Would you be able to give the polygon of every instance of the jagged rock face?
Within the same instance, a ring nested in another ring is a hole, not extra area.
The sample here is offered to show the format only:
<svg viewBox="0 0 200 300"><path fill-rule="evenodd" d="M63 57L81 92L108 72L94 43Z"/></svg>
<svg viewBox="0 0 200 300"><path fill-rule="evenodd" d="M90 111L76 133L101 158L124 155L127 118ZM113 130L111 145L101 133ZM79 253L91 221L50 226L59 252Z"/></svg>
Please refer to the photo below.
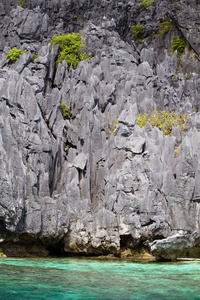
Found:
<svg viewBox="0 0 200 300"><path fill-rule="evenodd" d="M10 242L21 243L36 242L38 248L62 247L65 252L91 254L113 253L117 255L126 248L134 249L158 238L164 238L177 233L187 234L199 229L200 190L199 186L200 168L200 139L199 92L200 80L197 73L199 62L187 52L183 57L183 62L177 65L177 53L170 57L162 44L156 49L163 37L151 38L150 44L145 40L136 46L134 42L129 43L121 39L122 35L117 18L120 10L113 10L117 17L112 19L109 10L106 18L99 14L95 22L90 22L96 17L95 9L97 4L77 1L77 7L81 6L88 19L81 31L88 48L93 55L91 60L80 62L76 70L69 69L65 61L55 69L55 63L58 47L51 48L46 39L49 34L66 31L73 27L70 21L66 22L66 11L76 11L72 3L48 1L48 6L46 2L26 1L26 9L17 7L10 11L10 17L4 17L2 24L4 32L1 42L4 58L8 46L21 46L21 50L28 49L14 64L10 64L6 58L0 61L0 148L0 182L0 234L2 248L6 249ZM148 124L142 129L135 125L135 120L139 112L148 112L156 109L188 113L187 129L180 133L178 129L174 128L171 136L163 136L162 132ZM160 4L164 2L170 13L171 4L163 1L155 1L155 5L146 10L139 10L138 3L128 3L124 1L120 6L123 11L131 4L131 15L145 16L146 35L148 26L153 29L152 22L160 21ZM70 109L70 120L64 120L59 109L60 103L65 103ZM169 41L178 31L174 28L165 37L165 41ZM48 15L53 10L56 22L53 26ZM189 79L184 77L184 61L188 62L186 73L191 75ZM178 157L174 153L175 147L181 143ZM31 56L34 52L39 56L33 62ZM124 27L124 35L129 29L127 23ZM195 61L196 66L195 73L192 67ZM188 3L180 1L185 7ZM196 24L195 18L189 20ZM153 13L153 20L148 19ZM120 4L115 1L115 7ZM181 4L173 3L175 7Z"/></svg>

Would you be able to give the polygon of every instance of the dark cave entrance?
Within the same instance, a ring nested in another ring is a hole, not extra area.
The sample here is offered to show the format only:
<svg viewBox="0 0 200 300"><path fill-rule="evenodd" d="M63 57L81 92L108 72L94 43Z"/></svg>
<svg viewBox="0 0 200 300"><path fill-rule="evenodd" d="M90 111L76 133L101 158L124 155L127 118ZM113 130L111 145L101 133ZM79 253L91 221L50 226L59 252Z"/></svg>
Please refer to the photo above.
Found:
<svg viewBox="0 0 200 300"><path fill-rule="evenodd" d="M62 240L57 243L53 245L51 245L46 248L49 253L49 256L53 256L62 257L68 256L66 252L64 250L64 243Z"/></svg>
<svg viewBox="0 0 200 300"><path fill-rule="evenodd" d="M136 246L136 242L133 238L131 234L127 234L129 235L120 235L120 247L121 249L134 248L135 244Z"/></svg>

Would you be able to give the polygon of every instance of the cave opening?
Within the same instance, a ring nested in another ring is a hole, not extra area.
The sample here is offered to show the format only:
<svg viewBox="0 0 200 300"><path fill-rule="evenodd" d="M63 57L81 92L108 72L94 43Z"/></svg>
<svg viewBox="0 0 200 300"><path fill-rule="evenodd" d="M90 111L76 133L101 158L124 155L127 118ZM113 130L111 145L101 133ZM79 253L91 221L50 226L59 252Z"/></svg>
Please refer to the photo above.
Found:
<svg viewBox="0 0 200 300"><path fill-rule="evenodd" d="M51 245L47 247L47 251L49 252L49 256L53 256L62 257L68 256L66 252L64 250L64 243L63 241L59 241L59 242L53 245Z"/></svg>
<svg viewBox="0 0 200 300"><path fill-rule="evenodd" d="M132 248L134 247L136 243L131 234L127 234L129 235L120 235L120 248L123 249Z"/></svg>

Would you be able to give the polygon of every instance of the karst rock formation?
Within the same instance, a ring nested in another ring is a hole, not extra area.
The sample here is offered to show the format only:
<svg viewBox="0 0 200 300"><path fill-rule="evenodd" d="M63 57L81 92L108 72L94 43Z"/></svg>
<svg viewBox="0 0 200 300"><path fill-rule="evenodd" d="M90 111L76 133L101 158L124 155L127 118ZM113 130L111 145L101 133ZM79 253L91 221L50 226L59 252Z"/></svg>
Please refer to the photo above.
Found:
<svg viewBox="0 0 200 300"><path fill-rule="evenodd" d="M120 257L125 252L129 255L147 248L148 243L176 235L189 235L195 232L199 233L200 221L200 29L200 2L193 0L155 0L150 7L143 7L140 0L57 0L27 0L18 2L14 0L0 0L0 102L0 249L8 255L34 255L59 254L100 255L112 254ZM91 54L92 58L80 62L75 70L64 61L56 66L57 46L51 46L50 42L53 34L80 32L87 47L83 50ZM187 120L181 133L177 126L173 128L171 136L163 136L163 132L147 123L142 129L135 122L138 114L152 112L156 110L187 114ZM27 51L11 64L6 56L12 47ZM182 38L185 46L181 55L171 49L173 37ZM200 257L199 234L196 239L185 255ZM131 25L143 24L143 34L139 39L131 33ZM70 118L64 120L60 110L61 102L70 108ZM164 24L170 24L166 32L162 31Z"/></svg>

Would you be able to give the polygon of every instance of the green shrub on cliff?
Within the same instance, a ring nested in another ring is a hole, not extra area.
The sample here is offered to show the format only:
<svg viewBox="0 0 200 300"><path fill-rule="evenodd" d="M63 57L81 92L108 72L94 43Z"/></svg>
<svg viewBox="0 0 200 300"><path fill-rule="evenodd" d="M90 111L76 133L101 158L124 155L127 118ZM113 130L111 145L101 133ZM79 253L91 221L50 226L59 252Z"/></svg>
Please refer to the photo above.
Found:
<svg viewBox="0 0 200 300"><path fill-rule="evenodd" d="M158 31L156 34L156 36L161 36L169 32L170 28L175 25L171 22L167 21L164 22L160 22L158 25L159 30Z"/></svg>
<svg viewBox="0 0 200 300"><path fill-rule="evenodd" d="M20 7L24 8L26 0L21 0L18 2L18 6L22 6Z"/></svg>
<svg viewBox="0 0 200 300"><path fill-rule="evenodd" d="M173 51L176 51L176 49L178 53L182 53L185 47L185 45L183 39L179 37L179 38L174 37L172 43L172 47Z"/></svg>
<svg viewBox="0 0 200 300"><path fill-rule="evenodd" d="M141 128L144 127L147 122L153 127L156 127L163 132L163 136L167 136L165 135L171 136L172 128L173 127L179 127L180 132L183 132L181 131L187 127L183 126L187 119L187 115L180 114L167 112L168 111L158 111L156 110L151 113L146 113L144 114L140 113L137 118L135 124L139 125Z"/></svg>
<svg viewBox="0 0 200 300"><path fill-rule="evenodd" d="M178 62L181 60L182 56L183 55L181 55L185 48L185 44L183 39L179 37L179 38L174 37L172 41L172 44L171 49L168 54L168 55L172 55L176 50L177 52L177 56Z"/></svg>
<svg viewBox="0 0 200 300"><path fill-rule="evenodd" d="M143 32L143 25L141 24L137 24L139 25L132 25L131 28L131 32L134 36L138 37L136 38L138 39L142 38Z"/></svg>
<svg viewBox="0 0 200 300"><path fill-rule="evenodd" d="M147 8L153 5L154 4L154 0L141 0L139 6L145 8Z"/></svg>
<svg viewBox="0 0 200 300"><path fill-rule="evenodd" d="M51 45L55 45L59 44L59 46L57 58L57 65L60 61L61 64L64 59L68 64L68 66L73 65L71 66L75 69L80 61L92 58L90 54L84 53L80 50L85 47L86 47L86 45L82 43L82 37L80 34L76 33L71 33L73 34L68 34L54 35L51 42Z"/></svg>
<svg viewBox="0 0 200 300"><path fill-rule="evenodd" d="M33 63L34 61L34 60L38 58L38 54L37 56L35 53L31 55L31 59Z"/></svg>
<svg viewBox="0 0 200 300"><path fill-rule="evenodd" d="M60 111L62 115L64 120L69 119L70 119L70 108L63 103L61 103L60 106Z"/></svg>
<svg viewBox="0 0 200 300"><path fill-rule="evenodd" d="M21 55L27 51L25 49L23 52L19 49L18 49L15 47L10 50L8 50L8 55L7 53L6 58L8 58L12 61L16 61L19 57Z"/></svg>

